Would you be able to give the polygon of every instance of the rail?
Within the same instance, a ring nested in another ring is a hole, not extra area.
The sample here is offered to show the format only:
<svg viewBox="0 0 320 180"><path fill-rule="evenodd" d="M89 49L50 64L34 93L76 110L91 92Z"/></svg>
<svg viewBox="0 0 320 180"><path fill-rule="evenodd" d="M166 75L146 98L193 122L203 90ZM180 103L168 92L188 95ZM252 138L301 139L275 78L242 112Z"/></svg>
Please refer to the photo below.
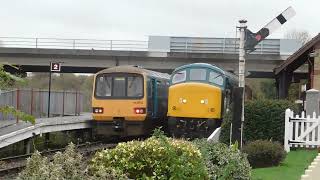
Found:
<svg viewBox="0 0 320 180"><path fill-rule="evenodd" d="M35 38L13 37L0 37L0 47L15 48L34 48L39 49L43 48L48 49L88 49L93 50L91 49L98 50L114 50L118 51L122 50L137 51L148 51L148 41L128 40L108 40L86 39L70 39L48 38Z"/></svg>

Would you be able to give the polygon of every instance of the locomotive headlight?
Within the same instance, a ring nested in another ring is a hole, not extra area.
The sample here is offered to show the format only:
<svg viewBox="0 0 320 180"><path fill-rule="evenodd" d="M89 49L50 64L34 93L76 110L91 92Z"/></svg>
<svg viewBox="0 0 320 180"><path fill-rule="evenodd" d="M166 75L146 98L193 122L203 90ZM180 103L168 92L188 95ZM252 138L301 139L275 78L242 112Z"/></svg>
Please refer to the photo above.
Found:
<svg viewBox="0 0 320 180"><path fill-rule="evenodd" d="M203 104L205 103L205 100L201 100L200 103Z"/></svg>
<svg viewBox="0 0 320 180"><path fill-rule="evenodd" d="M182 102L185 103L188 101L185 99L183 99Z"/></svg>

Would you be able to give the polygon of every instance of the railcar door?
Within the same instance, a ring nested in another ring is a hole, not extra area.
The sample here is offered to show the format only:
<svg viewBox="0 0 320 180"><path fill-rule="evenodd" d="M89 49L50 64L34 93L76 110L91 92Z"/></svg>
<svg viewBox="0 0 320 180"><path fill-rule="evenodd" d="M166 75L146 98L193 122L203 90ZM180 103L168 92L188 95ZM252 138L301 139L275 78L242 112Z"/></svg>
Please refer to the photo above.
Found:
<svg viewBox="0 0 320 180"><path fill-rule="evenodd" d="M149 114L152 118L156 118L158 114L158 100L157 96L158 94L157 81L155 79L151 78L149 79L148 80L148 116Z"/></svg>

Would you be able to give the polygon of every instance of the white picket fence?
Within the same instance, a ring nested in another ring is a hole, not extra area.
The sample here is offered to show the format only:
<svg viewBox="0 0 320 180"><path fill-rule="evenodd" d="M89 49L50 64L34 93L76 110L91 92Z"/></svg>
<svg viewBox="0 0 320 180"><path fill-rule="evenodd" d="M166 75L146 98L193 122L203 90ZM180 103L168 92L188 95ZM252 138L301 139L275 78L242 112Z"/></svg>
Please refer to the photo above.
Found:
<svg viewBox="0 0 320 180"><path fill-rule="evenodd" d="M296 115L295 116L293 111L289 109L287 109L285 113L285 128L284 145L284 149L288 152L290 151L290 147L299 147L312 148L316 148L320 146L320 116L316 117L316 115L314 112L312 117L308 115L307 117L303 111L300 115L302 116Z"/></svg>

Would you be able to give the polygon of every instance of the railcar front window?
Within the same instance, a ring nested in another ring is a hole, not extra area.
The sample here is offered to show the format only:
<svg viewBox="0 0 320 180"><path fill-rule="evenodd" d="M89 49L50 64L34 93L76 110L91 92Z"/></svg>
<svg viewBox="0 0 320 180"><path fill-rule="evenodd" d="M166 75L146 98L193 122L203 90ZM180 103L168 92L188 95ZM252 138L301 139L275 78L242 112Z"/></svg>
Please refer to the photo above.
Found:
<svg viewBox="0 0 320 180"><path fill-rule="evenodd" d="M141 77L128 77L127 90L128 97L141 97L143 95L143 91L142 86L143 88L143 82Z"/></svg>
<svg viewBox="0 0 320 180"><path fill-rule="evenodd" d="M143 77L140 75L136 75L126 74L122 75L116 74L109 74L105 75L101 75L97 77L96 82L96 88L95 93L96 97L101 98L139 98L143 97Z"/></svg>
<svg viewBox="0 0 320 180"><path fill-rule="evenodd" d="M175 74L174 75L172 79L172 83L174 84L185 81L186 79L186 70L178 72Z"/></svg>
<svg viewBox="0 0 320 180"><path fill-rule="evenodd" d="M209 75L209 82L222 86L224 82L223 77L224 76L220 73L213 71L211 71Z"/></svg>
<svg viewBox="0 0 320 180"><path fill-rule="evenodd" d="M111 94L111 88L112 78L110 77L106 77L102 76L97 79L97 86L96 95L99 96L104 96L108 97L109 96L110 98Z"/></svg>
<svg viewBox="0 0 320 180"><path fill-rule="evenodd" d="M113 80L113 96L116 97L124 97L126 92L125 86L126 82L126 81L125 77L114 77Z"/></svg>
<svg viewBox="0 0 320 180"><path fill-rule="evenodd" d="M206 69L190 69L190 80L196 80L205 81L206 79Z"/></svg>

